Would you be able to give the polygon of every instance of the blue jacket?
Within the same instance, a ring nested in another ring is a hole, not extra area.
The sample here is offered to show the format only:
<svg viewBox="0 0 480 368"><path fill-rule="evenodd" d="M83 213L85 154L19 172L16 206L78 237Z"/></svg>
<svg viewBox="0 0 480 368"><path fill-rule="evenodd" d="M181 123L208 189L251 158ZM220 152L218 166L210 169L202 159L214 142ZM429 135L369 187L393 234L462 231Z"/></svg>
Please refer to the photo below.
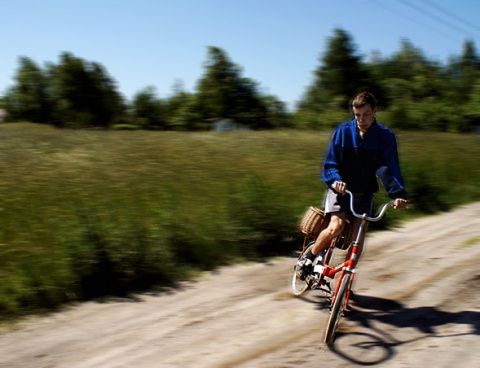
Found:
<svg viewBox="0 0 480 368"><path fill-rule="evenodd" d="M347 188L354 193L376 193L379 188L376 178L377 174L391 199L406 198L406 193L399 163L396 139L394 133L384 126L379 124L375 121L362 138L357 128L356 118L338 126L334 133L326 155L322 172L322 179L330 189L334 181L342 181L347 184Z"/></svg>

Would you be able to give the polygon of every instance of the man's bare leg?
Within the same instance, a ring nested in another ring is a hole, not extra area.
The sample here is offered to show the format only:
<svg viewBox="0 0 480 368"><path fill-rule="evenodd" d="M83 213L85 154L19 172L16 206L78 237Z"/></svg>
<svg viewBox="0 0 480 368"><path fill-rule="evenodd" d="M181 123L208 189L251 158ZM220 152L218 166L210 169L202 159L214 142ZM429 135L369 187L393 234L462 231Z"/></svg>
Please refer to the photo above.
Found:
<svg viewBox="0 0 480 368"><path fill-rule="evenodd" d="M316 256L322 251L328 247L332 240L340 234L343 230L345 225L346 219L345 213L341 212L335 212L331 214L330 221L328 227L321 232L317 238L314 245L310 251L302 257L297 264L296 269L297 274L300 279L304 280L308 272L306 268L307 267L312 264Z"/></svg>
<svg viewBox="0 0 480 368"><path fill-rule="evenodd" d="M346 214L343 212L335 212L331 214L331 218L328 227L321 232L317 238L312 251L313 255L317 255L329 246L332 240L336 237L341 234L345 226L346 220Z"/></svg>

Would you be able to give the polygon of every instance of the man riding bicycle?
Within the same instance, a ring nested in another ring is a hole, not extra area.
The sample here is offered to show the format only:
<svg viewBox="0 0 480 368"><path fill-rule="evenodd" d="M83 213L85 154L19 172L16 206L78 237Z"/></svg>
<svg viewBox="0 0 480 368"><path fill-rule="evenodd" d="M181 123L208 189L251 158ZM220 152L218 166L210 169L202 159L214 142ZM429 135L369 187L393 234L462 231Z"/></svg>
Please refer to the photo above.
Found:
<svg viewBox="0 0 480 368"><path fill-rule="evenodd" d="M389 196L394 200L394 209L405 209L407 204L406 193L399 163L396 139L393 132L376 121L375 115L378 110L377 101L371 93L363 92L355 97L352 104L352 109L354 117L351 121L340 124L335 131L325 158L322 173L322 179L329 189L325 200L325 213L330 217L329 226L319 234L312 249L298 261L296 268L298 277L303 280L309 272L312 264L318 254L328 247L332 240L342 233L346 223L347 213L349 213L349 197L344 195L346 188L354 194L354 208L357 213L371 213L374 193L379 189L376 178L378 174ZM353 217L353 234L357 234L361 220ZM357 261L363 251L363 237L359 242Z"/></svg>

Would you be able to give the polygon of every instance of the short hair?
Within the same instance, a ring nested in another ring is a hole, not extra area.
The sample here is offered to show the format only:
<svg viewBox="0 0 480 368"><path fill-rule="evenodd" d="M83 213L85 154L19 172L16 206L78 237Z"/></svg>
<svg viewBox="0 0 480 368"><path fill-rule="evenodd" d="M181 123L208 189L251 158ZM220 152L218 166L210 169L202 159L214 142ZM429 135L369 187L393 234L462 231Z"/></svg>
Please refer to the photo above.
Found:
<svg viewBox="0 0 480 368"><path fill-rule="evenodd" d="M357 94L352 103L352 108L357 108L355 109L361 108L367 105L370 105L372 109L375 109L378 105L378 103L374 95L368 92L362 92L358 94Z"/></svg>

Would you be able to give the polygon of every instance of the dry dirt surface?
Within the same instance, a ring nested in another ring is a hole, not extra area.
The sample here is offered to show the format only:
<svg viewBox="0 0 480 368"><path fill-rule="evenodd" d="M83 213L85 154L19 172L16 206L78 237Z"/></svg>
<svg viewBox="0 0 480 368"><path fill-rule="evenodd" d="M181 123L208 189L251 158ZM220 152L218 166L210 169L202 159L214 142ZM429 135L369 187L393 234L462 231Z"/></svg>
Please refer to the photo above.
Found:
<svg viewBox="0 0 480 368"><path fill-rule="evenodd" d="M392 231L370 234L354 287L358 295L358 302L348 317L343 319L334 346L329 348L322 343L328 313L323 295L316 290L299 299L291 296L289 286L294 258L277 259L267 263L227 267L204 275L194 282L183 283L179 288L136 296L131 299L80 304L54 314L23 323L13 331L4 332L0 337L0 367L52 367L79 368L96 367L344 367L367 366L392 367L449 367L480 368L480 202L441 215L417 220Z"/></svg>

